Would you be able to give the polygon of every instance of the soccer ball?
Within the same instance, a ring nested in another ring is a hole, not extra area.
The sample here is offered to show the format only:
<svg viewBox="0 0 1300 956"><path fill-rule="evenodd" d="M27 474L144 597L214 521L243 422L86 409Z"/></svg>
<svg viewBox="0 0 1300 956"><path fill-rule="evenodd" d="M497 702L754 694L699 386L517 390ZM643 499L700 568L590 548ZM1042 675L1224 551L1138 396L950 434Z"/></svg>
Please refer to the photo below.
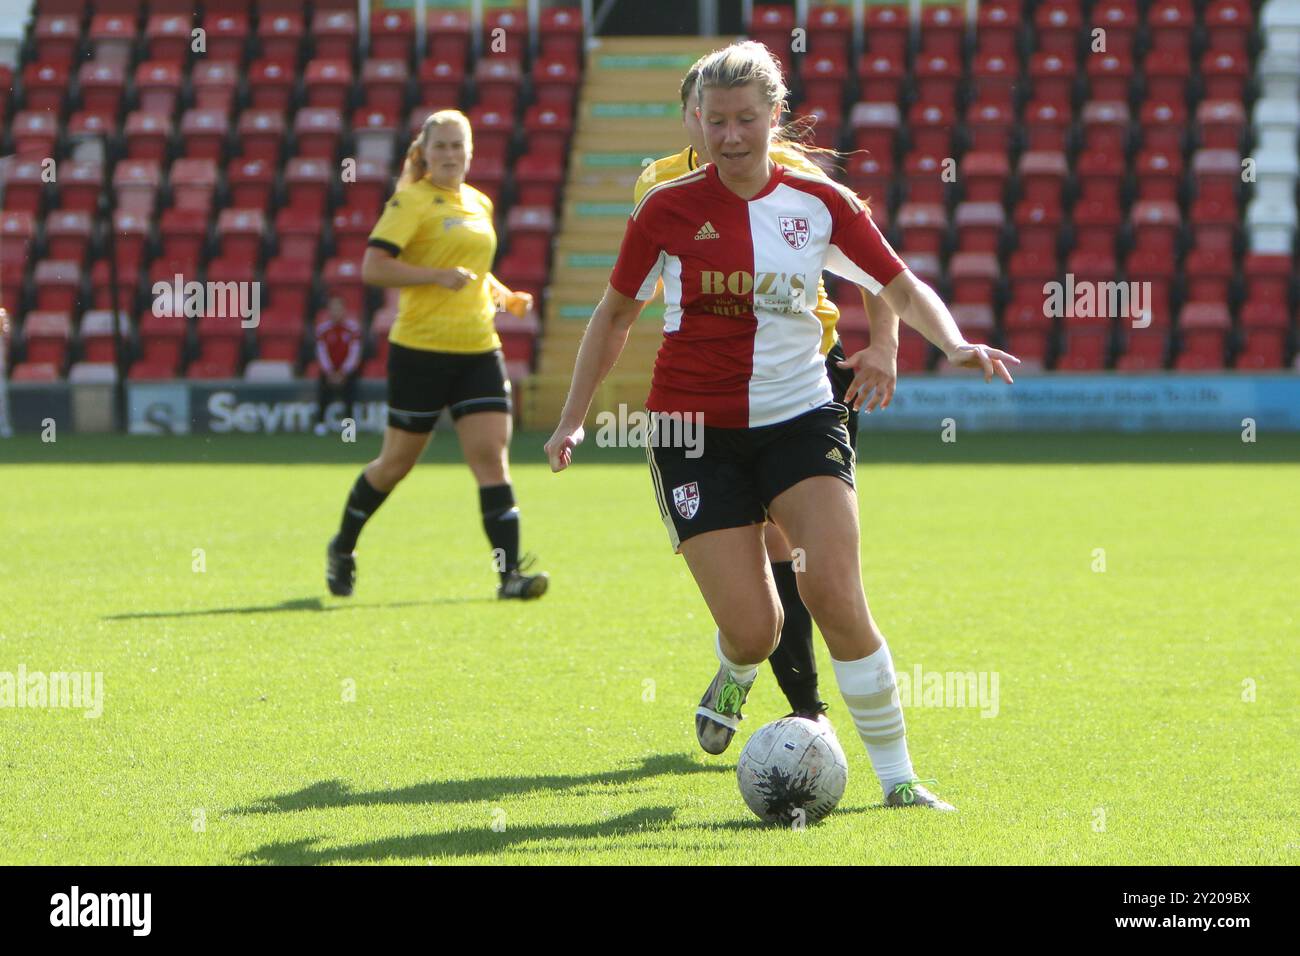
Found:
<svg viewBox="0 0 1300 956"><path fill-rule="evenodd" d="M847 763L839 742L829 724L798 717L788 717L764 725L749 738L736 767L739 789L748 807L765 822L799 826L817 822L833 810L843 795L847 780Z"/></svg>

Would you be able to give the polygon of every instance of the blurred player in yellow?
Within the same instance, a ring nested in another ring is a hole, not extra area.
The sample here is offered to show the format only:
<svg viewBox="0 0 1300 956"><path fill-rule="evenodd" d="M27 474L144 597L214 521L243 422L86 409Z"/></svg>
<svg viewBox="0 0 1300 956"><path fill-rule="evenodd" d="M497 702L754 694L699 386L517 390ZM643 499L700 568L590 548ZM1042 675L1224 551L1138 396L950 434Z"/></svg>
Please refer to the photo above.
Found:
<svg viewBox="0 0 1300 956"><path fill-rule="evenodd" d="M889 406L895 389L899 323L896 315L877 297L860 288L871 324L871 344L849 363L836 332L839 310L827 296L824 282L819 278L816 303L812 310L823 326L821 353L826 356L826 370L836 400L849 408L848 433L855 452L859 409L865 399L866 412ZM814 652L811 616L799 595L791 547L782 531L769 520L765 529L765 540L772 572L785 614L779 645L769 658L778 683L792 706L792 714L818 720L827 707L820 697ZM710 160L705 135L697 112L697 79L704 56L683 77L679 91L684 129L689 145L678 153L659 159L646 167L634 186L634 206L652 187L690 172ZM809 156L815 149L775 134L769 153L771 160L793 170L817 176L826 174ZM845 399L857 369L863 373L867 382L856 401Z"/></svg>
<svg viewBox="0 0 1300 956"><path fill-rule="evenodd" d="M548 575L524 573L531 561L519 557L519 517L509 476L508 450L511 433L510 385L493 319L499 305L521 315L531 304L531 295L514 293L489 274L497 245L491 200L464 181L473 153L469 120L457 110L444 110L431 114L410 146L397 187L370 236L361 274L367 285L401 288L397 318L391 331L388 364L388 420L380 456L368 464L351 489L338 532L328 547L327 583L333 595L350 596L355 585L355 545L365 523L418 461L444 408L449 410L463 451L478 486L482 519L500 577L498 595L503 598L535 598L546 592Z"/></svg>

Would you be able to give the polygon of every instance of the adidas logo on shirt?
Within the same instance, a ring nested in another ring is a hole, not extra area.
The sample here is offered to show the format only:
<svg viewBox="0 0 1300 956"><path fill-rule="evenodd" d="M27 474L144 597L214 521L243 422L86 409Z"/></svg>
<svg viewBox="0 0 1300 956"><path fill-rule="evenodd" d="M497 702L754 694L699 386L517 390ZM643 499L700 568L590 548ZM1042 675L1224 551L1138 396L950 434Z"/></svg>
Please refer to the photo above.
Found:
<svg viewBox="0 0 1300 956"><path fill-rule="evenodd" d="M705 223L694 236L695 240L717 239L721 237L708 220Z"/></svg>
<svg viewBox="0 0 1300 956"><path fill-rule="evenodd" d="M825 454L825 459L832 461L840 465L845 465L845 460L838 447L833 447Z"/></svg>

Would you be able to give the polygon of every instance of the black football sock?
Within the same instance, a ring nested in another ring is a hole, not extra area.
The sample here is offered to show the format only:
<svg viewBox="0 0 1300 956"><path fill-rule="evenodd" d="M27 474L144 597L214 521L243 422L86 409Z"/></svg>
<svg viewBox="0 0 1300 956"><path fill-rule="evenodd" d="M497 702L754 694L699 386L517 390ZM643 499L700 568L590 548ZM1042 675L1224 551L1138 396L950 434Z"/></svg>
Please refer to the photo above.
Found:
<svg viewBox="0 0 1300 956"><path fill-rule="evenodd" d="M775 676L781 689L795 711L816 711L821 709L815 658L813 648L812 619L798 592L796 574L790 561L772 563L771 567L784 612L784 621L779 645L769 658Z"/></svg>
<svg viewBox="0 0 1300 956"><path fill-rule="evenodd" d="M390 493L378 491L368 482L363 471L358 477L351 491L343 514L340 528L336 541L336 550L347 554L355 550L357 538L365 524Z"/></svg>
<svg viewBox="0 0 1300 956"><path fill-rule="evenodd" d="M484 529L493 550L494 562L499 571L502 580L518 566L520 533L518 509L515 505L512 486L508 484L480 487L479 494Z"/></svg>

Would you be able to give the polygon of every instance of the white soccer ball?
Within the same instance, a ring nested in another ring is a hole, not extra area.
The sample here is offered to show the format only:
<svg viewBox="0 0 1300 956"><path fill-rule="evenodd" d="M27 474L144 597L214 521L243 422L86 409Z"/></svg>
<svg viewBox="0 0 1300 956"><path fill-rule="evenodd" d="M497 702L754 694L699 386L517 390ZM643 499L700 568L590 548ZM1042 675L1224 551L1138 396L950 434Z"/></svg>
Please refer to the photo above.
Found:
<svg viewBox="0 0 1300 956"><path fill-rule="evenodd" d="M738 786L747 806L764 821L798 827L817 822L833 810L843 796L847 780L847 763L838 739L828 723L799 717L788 717L764 725L752 735L744 747L737 766Z"/></svg>

